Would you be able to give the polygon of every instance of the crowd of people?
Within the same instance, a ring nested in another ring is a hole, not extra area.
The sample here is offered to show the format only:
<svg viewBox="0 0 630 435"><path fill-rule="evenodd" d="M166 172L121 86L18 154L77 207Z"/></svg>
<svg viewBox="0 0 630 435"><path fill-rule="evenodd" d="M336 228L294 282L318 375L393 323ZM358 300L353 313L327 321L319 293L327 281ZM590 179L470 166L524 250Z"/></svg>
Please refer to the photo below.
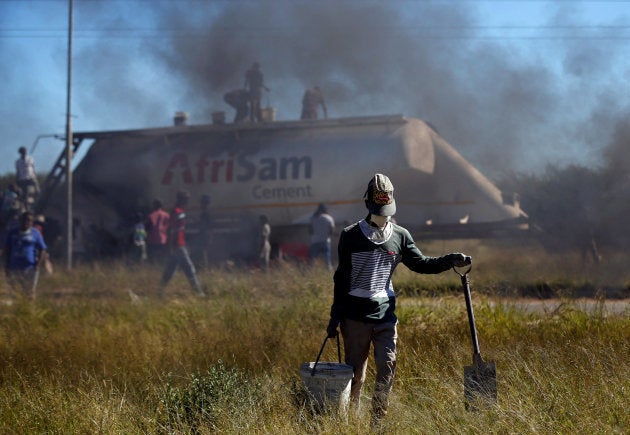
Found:
<svg viewBox="0 0 630 435"><path fill-rule="evenodd" d="M191 253L186 240L188 216L186 210L190 197L187 192L181 191L176 194L175 203L169 211L165 210L162 201L155 197L149 213L136 212L133 219L126 256L135 263L145 262L164 265L159 288L162 296L177 270L181 269L187 278L194 293L202 297L207 295L197 276L197 267L208 267L212 261L213 227L210 195L202 195L199 201L199 214L193 218L195 230ZM44 264L49 272L53 270L48 254L48 246L44 237L45 217L34 214L39 188L33 157L29 155L25 147L20 147L18 151L19 157L15 163L15 180L8 184L0 199L0 227L3 231L1 246L7 280L12 290L18 290L27 296L34 297L39 277L39 271ZM322 262L329 270L333 269L331 243L335 228L335 221L328 212L325 204L320 204L312 215L309 226L310 240L308 254L311 264ZM271 222L266 215L259 215L258 227L253 234L254 239L252 257L256 267L265 272L269 271L272 258ZM80 217L74 216L72 227L72 247L74 264L84 263L99 252L89 249L89 242L100 239L97 229L84 227ZM255 63L247 74L246 83L249 88L248 96L254 88L265 89L259 63ZM323 105L323 100L316 95L319 91L316 87L315 95L309 90L305 96L305 107L310 104ZM252 120L258 120L257 114L248 113ZM315 116L311 113L302 116Z"/></svg>
<svg viewBox="0 0 630 435"><path fill-rule="evenodd" d="M214 231L216 227L210 208L211 202L210 195L204 194L199 198L199 212L189 218L184 210L188 204L190 196L186 191L177 192L175 205L170 212L166 211L161 200L156 197L152 202L152 209L145 217L138 212L130 231L130 258L135 262L165 263L169 264L165 271L162 281L163 287L167 284L177 269L181 268L188 278L195 293L200 293L196 281L195 268L208 268L216 259L212 251L214 243ZM333 259L331 243L335 230L335 219L329 214L326 204L319 204L311 217L308 227L310 240L308 244L308 260L311 265L324 264L329 271L333 269ZM272 250L271 224L267 215L258 215L257 228L251 233L254 238L254 249L249 257L253 260L250 264L263 271L269 271L272 258L283 258L283 253L281 247ZM188 219L193 222L193 239L189 250L186 240L186 227Z"/></svg>
<svg viewBox="0 0 630 435"><path fill-rule="evenodd" d="M43 235L44 219L42 215L33 215L40 191L34 159L22 145L18 150L19 157L15 163L15 181L8 184L0 199L0 227L3 231L3 253L6 260L5 271L14 271L18 268L25 270L38 270L38 265L47 261L46 246ZM179 267L183 270L197 295L203 293L196 276L195 267L185 244L185 215L182 211L187 202L179 192L173 212L166 212L160 199L154 199L153 210L146 218L141 214L136 214L131 238L130 249L132 258L139 261L165 262L166 266L161 281L164 288ZM233 122L262 122L263 118L261 103L263 92L269 92L260 63L254 62L246 72L243 87L224 94L224 101L237 110ZM313 216L310 227L311 241L309 251L309 257L313 263L321 258L328 268L332 270L331 239L334 229L334 220L326 211L325 205L321 204ZM208 266L212 233L209 209L210 197L205 194L200 203L201 211L198 221L199 233L196 244L195 260L204 266ZM260 215L256 246L258 265L263 270L268 270L273 249L270 242L271 226L267 215ZM326 119L327 110L321 89L317 86L306 90L302 99L301 120L317 119L320 106ZM88 258L86 231L79 218L74 218L72 228L73 252L80 263ZM15 231L27 225L39 233L39 237L28 236L29 244L15 236ZM12 260L17 254L29 259L28 264ZM18 254L22 248L30 252ZM23 276L35 276L31 271Z"/></svg>

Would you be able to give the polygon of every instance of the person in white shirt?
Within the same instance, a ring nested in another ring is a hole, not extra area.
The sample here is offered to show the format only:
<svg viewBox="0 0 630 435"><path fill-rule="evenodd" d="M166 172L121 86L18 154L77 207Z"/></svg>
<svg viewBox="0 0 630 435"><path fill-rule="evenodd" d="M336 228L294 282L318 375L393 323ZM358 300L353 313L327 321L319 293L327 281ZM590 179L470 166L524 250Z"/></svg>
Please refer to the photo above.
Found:
<svg viewBox="0 0 630 435"><path fill-rule="evenodd" d="M21 190L25 204L27 204L33 201L39 192L39 187L35 170L35 166L33 157L27 154L27 149L22 145L18 150L20 157L15 161L16 173L16 181L18 186Z"/></svg>

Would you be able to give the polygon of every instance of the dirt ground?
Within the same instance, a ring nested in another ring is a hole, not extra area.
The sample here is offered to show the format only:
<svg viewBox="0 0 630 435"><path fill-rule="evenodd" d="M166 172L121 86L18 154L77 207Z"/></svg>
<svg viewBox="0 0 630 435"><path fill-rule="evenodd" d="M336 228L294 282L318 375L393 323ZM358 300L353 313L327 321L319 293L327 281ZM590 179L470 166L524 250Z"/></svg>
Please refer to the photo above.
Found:
<svg viewBox="0 0 630 435"><path fill-rule="evenodd" d="M503 304L527 312L552 314L563 309L573 309L593 313L600 310L604 313L613 314L630 314L630 299L615 299L599 300L591 298L587 298L571 299L567 300L563 299L541 299L519 298L512 298L508 299L494 300L488 302L492 305Z"/></svg>
<svg viewBox="0 0 630 435"><path fill-rule="evenodd" d="M540 299L536 298L512 297L492 297L484 299L484 303L488 303L492 307L501 305L521 311L536 314L540 314L553 315L565 310L575 310L587 312L593 314L601 312L603 314L621 315L623 314L630 315L630 298L618 299L574 298L569 298L565 299L557 298ZM453 304L460 298L451 297L445 298L433 298L429 297L419 298L405 298L399 301L397 305L413 304L417 304L425 306L435 306L435 307ZM473 294L473 304L476 306L479 301ZM465 308L464 298L461 297L461 306Z"/></svg>

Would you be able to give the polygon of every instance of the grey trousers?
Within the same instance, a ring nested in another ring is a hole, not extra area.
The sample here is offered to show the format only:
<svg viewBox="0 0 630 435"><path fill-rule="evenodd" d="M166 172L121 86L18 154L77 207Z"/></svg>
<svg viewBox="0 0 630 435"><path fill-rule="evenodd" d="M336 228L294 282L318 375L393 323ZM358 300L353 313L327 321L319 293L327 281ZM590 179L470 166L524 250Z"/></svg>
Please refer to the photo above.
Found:
<svg viewBox="0 0 630 435"><path fill-rule="evenodd" d="M25 297L35 298L35 292L39 277L39 270L35 267L30 267L23 270L8 270L7 279L10 285L11 296L13 290L19 290Z"/></svg>
<svg viewBox="0 0 630 435"><path fill-rule="evenodd" d="M372 400L372 411L374 416L378 418L382 417L386 414L395 373L396 359L397 323L370 323L344 319L341 323L340 327L343 338L346 363L352 366L354 370L354 377L351 383L351 405L358 409L360 398L360 393L366 378L366 372L370 346L373 345L374 357L376 368L376 376L374 392Z"/></svg>
<svg viewBox="0 0 630 435"><path fill-rule="evenodd" d="M198 294L204 294L197 277L195 268L191 260L186 247L179 247L174 249L166 261L165 268L162 276L161 285L163 293L163 289L173 276L178 266L181 267L188 279L193 290Z"/></svg>

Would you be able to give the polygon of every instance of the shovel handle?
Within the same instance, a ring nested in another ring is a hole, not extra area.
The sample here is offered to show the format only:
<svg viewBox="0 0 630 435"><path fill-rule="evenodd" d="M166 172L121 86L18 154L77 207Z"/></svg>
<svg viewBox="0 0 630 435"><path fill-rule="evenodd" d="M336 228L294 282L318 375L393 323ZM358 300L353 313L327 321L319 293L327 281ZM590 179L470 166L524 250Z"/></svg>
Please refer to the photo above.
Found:
<svg viewBox="0 0 630 435"><path fill-rule="evenodd" d="M473 308L471 299L470 284L469 286L468 274L473 266L471 264L467 270L463 273L458 272L453 266L453 270L460 276L465 298L470 329L473 348L474 353L473 356L473 360L478 355L480 358L480 353L477 333L476 328Z"/></svg>
<svg viewBox="0 0 630 435"><path fill-rule="evenodd" d="M319 352L317 356L316 360L311 372L311 376L315 375L317 365L322 354L327 341L329 337L327 336L326 336L323 342ZM341 357L340 342L339 335L337 335L337 346L338 360L340 364L341 362Z"/></svg>

